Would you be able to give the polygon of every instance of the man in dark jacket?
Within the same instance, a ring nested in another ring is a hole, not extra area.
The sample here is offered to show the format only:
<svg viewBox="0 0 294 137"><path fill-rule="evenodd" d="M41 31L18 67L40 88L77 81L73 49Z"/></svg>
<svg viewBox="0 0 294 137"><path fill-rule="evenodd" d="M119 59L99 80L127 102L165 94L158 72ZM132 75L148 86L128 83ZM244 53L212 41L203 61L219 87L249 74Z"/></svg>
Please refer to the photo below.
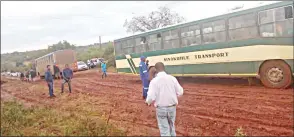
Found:
<svg viewBox="0 0 294 137"><path fill-rule="evenodd" d="M64 89L64 84L67 83L68 83L69 91L71 94L71 80L73 76L73 72L69 67L67 63L65 66L65 69L64 69L62 74L63 76L62 88L62 92L60 93L63 93Z"/></svg>
<svg viewBox="0 0 294 137"><path fill-rule="evenodd" d="M47 65L47 71L45 73L45 79L47 83L49 90L50 99L51 98L56 96L53 94L53 78L52 74L50 70L50 65Z"/></svg>

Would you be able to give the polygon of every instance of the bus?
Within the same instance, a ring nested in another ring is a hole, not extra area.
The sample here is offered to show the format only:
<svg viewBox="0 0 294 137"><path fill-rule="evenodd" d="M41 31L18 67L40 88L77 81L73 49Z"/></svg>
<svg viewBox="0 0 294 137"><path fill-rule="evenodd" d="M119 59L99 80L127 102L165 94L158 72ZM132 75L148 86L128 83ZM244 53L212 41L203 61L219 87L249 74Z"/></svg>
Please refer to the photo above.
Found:
<svg viewBox="0 0 294 137"><path fill-rule="evenodd" d="M143 55L149 60L149 71L158 62L164 62L167 73L177 77L192 76L240 77L256 77L260 79L264 86L271 88L287 88L292 84L294 71L293 62L293 1L284 1L226 14L200 20L178 24L137 34L123 38L114 40L115 56L116 65L118 73L128 73L138 75L139 71L140 56Z"/></svg>
<svg viewBox="0 0 294 137"><path fill-rule="evenodd" d="M65 50L60 50L50 53L39 58L35 59L35 63L37 75L41 77L44 77L47 65L50 65L52 73L53 71L54 73L54 66L53 68L54 63L59 67L60 71L64 70L65 64L68 64L73 71L77 71L78 70L77 63L77 58L76 54L74 50L67 49ZM59 73L61 73L61 77L62 76L62 72Z"/></svg>

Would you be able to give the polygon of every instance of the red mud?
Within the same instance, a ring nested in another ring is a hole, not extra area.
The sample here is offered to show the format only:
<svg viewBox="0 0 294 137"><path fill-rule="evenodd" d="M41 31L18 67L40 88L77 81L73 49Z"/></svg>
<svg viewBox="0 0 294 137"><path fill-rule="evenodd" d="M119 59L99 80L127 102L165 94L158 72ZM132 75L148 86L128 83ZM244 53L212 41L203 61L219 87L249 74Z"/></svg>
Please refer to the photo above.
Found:
<svg viewBox="0 0 294 137"><path fill-rule="evenodd" d="M179 98L179 104L177 108L176 129L178 135L191 136L201 135L206 136L218 135L219 136L230 136L234 135L238 127L242 127L248 136L289 136L293 135L293 93L292 89L282 90L264 88L258 84L253 86L247 86L247 80L237 79L199 78L197 79L189 79L181 81L184 88L184 95ZM83 101L91 104L94 110L104 113L108 113L111 111L110 123L111 123L127 131L127 135L146 135L153 136L159 135L154 107L148 107L141 98L141 84L139 78L136 76L113 74L109 74L107 78L102 80L100 73L96 72L86 71L76 73L72 83L73 93L69 96L70 100L75 100L81 94L87 96ZM48 96L46 84L42 81L31 83L21 82L17 80L6 80L9 81L1 86L1 100L7 97L13 96L20 100L24 100L28 103L49 106L53 109L59 106L62 101L59 97L61 80L55 80L55 93L57 97L53 99L47 99ZM42 88L36 88L37 85Z"/></svg>

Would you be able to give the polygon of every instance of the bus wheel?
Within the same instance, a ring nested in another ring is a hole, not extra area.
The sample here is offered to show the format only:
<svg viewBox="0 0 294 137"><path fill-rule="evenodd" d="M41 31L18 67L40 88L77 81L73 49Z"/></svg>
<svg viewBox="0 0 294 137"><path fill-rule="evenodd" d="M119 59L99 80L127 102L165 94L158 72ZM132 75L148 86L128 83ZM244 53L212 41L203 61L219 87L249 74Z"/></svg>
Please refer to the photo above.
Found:
<svg viewBox="0 0 294 137"><path fill-rule="evenodd" d="M292 73L290 67L284 61L278 60L275 60L271 61L264 62L260 69L260 77L261 81L266 87L273 88L285 88L289 87L292 83L293 77L292 78Z"/></svg>

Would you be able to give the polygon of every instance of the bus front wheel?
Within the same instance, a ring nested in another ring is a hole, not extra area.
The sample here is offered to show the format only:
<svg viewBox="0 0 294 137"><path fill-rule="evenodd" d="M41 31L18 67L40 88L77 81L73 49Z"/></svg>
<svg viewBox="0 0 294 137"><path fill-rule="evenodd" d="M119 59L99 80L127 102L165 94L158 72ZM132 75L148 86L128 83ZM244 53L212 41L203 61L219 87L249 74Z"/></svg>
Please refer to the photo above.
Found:
<svg viewBox="0 0 294 137"><path fill-rule="evenodd" d="M273 88L285 88L289 87L292 83L292 81L293 79L291 70L288 64L281 60L271 60L273 61L268 61L263 63L260 69L260 77L261 81L266 87Z"/></svg>

